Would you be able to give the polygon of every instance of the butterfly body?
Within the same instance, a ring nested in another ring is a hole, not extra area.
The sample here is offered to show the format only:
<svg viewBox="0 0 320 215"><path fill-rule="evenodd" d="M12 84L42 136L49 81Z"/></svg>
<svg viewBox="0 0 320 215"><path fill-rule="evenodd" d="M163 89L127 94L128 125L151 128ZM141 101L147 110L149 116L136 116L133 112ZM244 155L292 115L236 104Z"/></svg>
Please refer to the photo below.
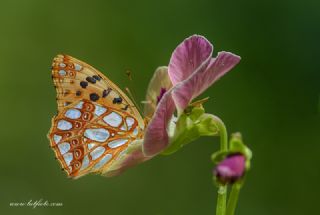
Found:
<svg viewBox="0 0 320 215"><path fill-rule="evenodd" d="M101 73L89 65L72 57L65 55L59 55L54 58L52 69L52 77L57 93L58 114L52 120L52 126L49 132L48 137L50 141L50 145L53 149L56 157L59 161L61 165L70 177L77 178L89 173L105 173L113 162L120 158L122 152L126 150L130 144L137 140L142 139L144 134L145 122L136 108L128 97L113 83Z"/></svg>

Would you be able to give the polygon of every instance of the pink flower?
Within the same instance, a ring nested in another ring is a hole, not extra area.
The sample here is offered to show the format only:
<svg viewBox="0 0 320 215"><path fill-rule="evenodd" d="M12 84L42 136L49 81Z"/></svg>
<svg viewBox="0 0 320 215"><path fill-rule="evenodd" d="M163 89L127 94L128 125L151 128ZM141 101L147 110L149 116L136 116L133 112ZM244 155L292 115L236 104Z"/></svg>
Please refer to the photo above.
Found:
<svg viewBox="0 0 320 215"><path fill-rule="evenodd" d="M148 92L158 92L158 95L162 94L164 88L167 90L162 96L157 106L152 103L154 112L146 130L143 146L143 151L146 156L153 156L164 150L170 144L168 130L169 123L176 109L178 110L178 116L188 105L192 100L203 92L222 76L229 71L240 61L240 57L229 52L219 52L216 58L212 58L213 47L209 41L202 36L197 35L193 35L182 42L174 51L171 57L169 65L167 69L163 67L157 70L149 86ZM165 81L160 85L158 75L163 80L169 80L171 82ZM152 109L147 105L146 109L149 115Z"/></svg>
<svg viewBox="0 0 320 215"><path fill-rule="evenodd" d="M146 97L146 101L144 112L145 117L150 120L145 132L145 136L143 140L139 140L132 146L127 151L120 159L112 165L106 175L114 175L118 174L129 167L149 159L163 151L170 143L170 136L172 136L175 129L174 116L174 112L178 110L178 117L194 98L198 96L203 92L222 76L229 71L240 61L240 57L228 52L219 52L216 58L212 58L213 47L209 41L202 36L194 35L182 41L174 51L171 57L168 67L160 67L155 71L154 75L149 84Z"/></svg>
<svg viewBox="0 0 320 215"><path fill-rule="evenodd" d="M218 164L214 170L214 173L218 180L223 183L232 183L236 181L242 177L245 171L245 156L239 153L237 154L232 154L228 156Z"/></svg>

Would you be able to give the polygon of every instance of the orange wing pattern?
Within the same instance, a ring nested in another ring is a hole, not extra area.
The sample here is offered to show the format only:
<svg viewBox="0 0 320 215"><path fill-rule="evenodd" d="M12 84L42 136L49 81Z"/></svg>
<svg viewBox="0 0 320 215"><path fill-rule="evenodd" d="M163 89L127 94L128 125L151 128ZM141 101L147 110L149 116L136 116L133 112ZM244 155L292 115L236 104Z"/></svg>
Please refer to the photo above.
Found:
<svg viewBox="0 0 320 215"><path fill-rule="evenodd" d="M52 120L52 126L48 135L49 140L57 158L66 172L70 177L77 178L91 172L98 173L105 173L114 160L121 156L121 152L127 148L130 143L137 139L143 138L144 122L138 111L130 100L120 89L101 73L92 67L85 63L69 56L65 55L59 55L53 60L52 71L53 80L57 93L58 113Z"/></svg>

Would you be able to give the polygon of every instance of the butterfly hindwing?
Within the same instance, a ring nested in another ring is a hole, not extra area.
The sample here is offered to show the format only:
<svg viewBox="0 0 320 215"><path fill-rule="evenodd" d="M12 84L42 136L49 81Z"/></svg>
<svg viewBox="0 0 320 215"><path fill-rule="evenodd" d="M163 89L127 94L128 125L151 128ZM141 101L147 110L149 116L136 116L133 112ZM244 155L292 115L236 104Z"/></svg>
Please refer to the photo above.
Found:
<svg viewBox="0 0 320 215"><path fill-rule="evenodd" d="M52 67L52 73L53 79L57 92L58 114L52 120L52 126L48 136L51 146L54 150L56 157L59 161L70 177L76 178L91 172L101 173L106 171L111 162L118 158L123 150L133 141L143 136L144 123L138 111L128 97L114 84L101 73L87 64L69 56L63 55L58 55L54 60Z"/></svg>

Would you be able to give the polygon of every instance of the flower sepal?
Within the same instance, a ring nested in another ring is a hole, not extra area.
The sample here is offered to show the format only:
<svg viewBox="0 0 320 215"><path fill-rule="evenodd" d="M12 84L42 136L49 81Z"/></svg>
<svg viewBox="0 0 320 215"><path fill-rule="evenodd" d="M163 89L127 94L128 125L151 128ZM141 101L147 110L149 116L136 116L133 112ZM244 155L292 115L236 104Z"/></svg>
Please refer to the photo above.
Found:
<svg viewBox="0 0 320 215"><path fill-rule="evenodd" d="M232 134L232 136L230 140L229 150L231 153L235 153L239 152L245 156L246 160L245 166L247 172L250 168L250 163L252 156L252 151L243 143L241 133L237 132L237 133Z"/></svg>
<svg viewBox="0 0 320 215"><path fill-rule="evenodd" d="M168 147L160 154L165 155L169 155L177 151L187 144L193 141L202 136L215 136L219 134L218 128L214 120L214 118L211 114L207 114L202 106L193 106L189 105L181 114L173 127L174 131L172 137L170 137L170 143Z"/></svg>
<svg viewBox="0 0 320 215"><path fill-rule="evenodd" d="M252 153L250 149L243 143L241 134L238 132L233 134L232 135L229 144L229 149L228 151L222 150L216 152L211 155L211 159L214 164L216 164L222 161L226 157L231 154L235 154L239 153L244 155L246 159L246 169L249 169L250 167L250 161L252 157Z"/></svg>

